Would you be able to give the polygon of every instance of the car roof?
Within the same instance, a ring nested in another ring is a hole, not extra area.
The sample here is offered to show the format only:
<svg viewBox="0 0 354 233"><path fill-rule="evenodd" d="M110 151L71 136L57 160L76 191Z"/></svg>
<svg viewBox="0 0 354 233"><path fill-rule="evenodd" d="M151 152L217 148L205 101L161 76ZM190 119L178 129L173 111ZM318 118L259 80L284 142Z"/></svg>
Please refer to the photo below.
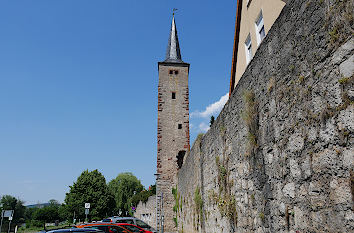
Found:
<svg viewBox="0 0 354 233"><path fill-rule="evenodd" d="M127 224L121 224L106 222L98 222L96 223L89 223L83 224L76 226L80 229L93 229L91 228L85 228L83 227L92 226L119 226L125 230L129 232L131 232L128 229L124 228L124 225L129 225ZM131 225L133 224L128 224ZM135 226L134 224L133 226Z"/></svg>
<svg viewBox="0 0 354 233"><path fill-rule="evenodd" d="M47 231L47 233L61 233L78 232L93 232L97 233L99 232L103 232L103 231L96 229L80 228L71 228L69 229L62 229Z"/></svg>
<svg viewBox="0 0 354 233"><path fill-rule="evenodd" d="M80 227L89 226L104 225L113 226L111 225L116 225L120 226L129 225L135 226L137 225L126 223L121 223L105 222L98 222L94 223L88 223L79 225L76 227L82 228Z"/></svg>

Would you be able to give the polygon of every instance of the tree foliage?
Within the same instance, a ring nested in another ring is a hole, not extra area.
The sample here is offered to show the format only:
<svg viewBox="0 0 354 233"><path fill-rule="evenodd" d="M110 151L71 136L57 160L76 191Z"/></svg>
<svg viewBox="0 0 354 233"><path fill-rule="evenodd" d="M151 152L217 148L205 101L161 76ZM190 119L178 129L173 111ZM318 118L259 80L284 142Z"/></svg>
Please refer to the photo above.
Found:
<svg viewBox="0 0 354 233"><path fill-rule="evenodd" d="M139 203L140 201L144 203L146 203L147 202L149 197L155 195L156 193L156 185L151 185L153 186L150 186L149 190L145 190L145 189L131 197L128 202L132 204L130 205L136 207Z"/></svg>
<svg viewBox="0 0 354 233"><path fill-rule="evenodd" d="M75 211L75 217L83 219L85 218L85 209L84 207L85 203L91 203L90 214L89 216L92 218L103 218L108 216L106 215L111 215L115 205L114 198L112 194L109 190L107 186L106 181L103 175L96 169L96 170L90 172L87 170L83 172L78 178L76 182L70 187L70 191L66 193L65 202L66 203L65 208L62 212L66 212L67 217L73 219Z"/></svg>
<svg viewBox="0 0 354 233"><path fill-rule="evenodd" d="M116 206L114 214L119 214L123 216L128 216L131 206L130 200L136 193L140 193L144 188L140 181L133 174L129 172L125 172L127 173L120 173L115 179L111 180L108 184L109 189L114 195Z"/></svg>
<svg viewBox="0 0 354 233"><path fill-rule="evenodd" d="M51 200L49 201L50 205L48 206L46 206L42 208L35 208L35 210L32 214L32 219L34 220L50 223L48 222L53 222L56 220L61 220L61 218L59 215L59 210L60 206L58 202L55 200Z"/></svg>
<svg viewBox="0 0 354 233"><path fill-rule="evenodd" d="M215 117L213 116L211 116L210 120L209 124L210 122L210 126L212 126L215 120Z"/></svg>
<svg viewBox="0 0 354 233"><path fill-rule="evenodd" d="M25 208L23 205L23 201L14 197L10 195L3 195L0 201L2 208L0 208L0 212L2 210L14 210L14 214L12 222L16 224L18 223L22 223L24 222L25 212Z"/></svg>

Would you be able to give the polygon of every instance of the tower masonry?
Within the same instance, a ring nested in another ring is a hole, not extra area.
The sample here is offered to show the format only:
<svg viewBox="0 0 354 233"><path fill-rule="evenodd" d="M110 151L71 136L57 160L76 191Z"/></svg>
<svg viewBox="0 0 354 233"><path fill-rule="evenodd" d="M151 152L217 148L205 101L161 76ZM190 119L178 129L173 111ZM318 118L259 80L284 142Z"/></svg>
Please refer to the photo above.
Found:
<svg viewBox="0 0 354 233"><path fill-rule="evenodd" d="M172 188L176 187L177 181L177 175L178 169L182 167L184 157L190 149L189 122L189 100L188 77L190 65L182 61L178 39L176 26L174 17L173 17L166 55L166 59L162 62L158 63L159 80L158 89L158 115L157 142L157 202L157 230L161 230L162 226L165 232L175 232L176 228L174 220L175 214L172 210L175 203L172 192Z"/></svg>

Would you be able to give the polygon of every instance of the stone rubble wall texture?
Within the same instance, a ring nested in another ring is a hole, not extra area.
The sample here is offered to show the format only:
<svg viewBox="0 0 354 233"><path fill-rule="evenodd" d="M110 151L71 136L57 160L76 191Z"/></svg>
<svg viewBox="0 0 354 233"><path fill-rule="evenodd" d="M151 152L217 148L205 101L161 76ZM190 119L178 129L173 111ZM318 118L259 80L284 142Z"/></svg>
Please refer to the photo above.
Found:
<svg viewBox="0 0 354 233"><path fill-rule="evenodd" d="M353 19L353 1L303 0L289 1L258 50L224 108L210 129L204 136L197 139L178 174L178 192L179 196L178 217L178 231L190 233L199 232L354 232L353 194L354 190L354 103L354 58ZM350 30L344 31L339 25L345 25L348 18Z"/></svg>
<svg viewBox="0 0 354 233"><path fill-rule="evenodd" d="M151 226L155 228L156 222L156 195L154 195L149 197L146 203L143 203L141 200L138 204L136 208L136 213L135 211L134 216L140 219Z"/></svg>

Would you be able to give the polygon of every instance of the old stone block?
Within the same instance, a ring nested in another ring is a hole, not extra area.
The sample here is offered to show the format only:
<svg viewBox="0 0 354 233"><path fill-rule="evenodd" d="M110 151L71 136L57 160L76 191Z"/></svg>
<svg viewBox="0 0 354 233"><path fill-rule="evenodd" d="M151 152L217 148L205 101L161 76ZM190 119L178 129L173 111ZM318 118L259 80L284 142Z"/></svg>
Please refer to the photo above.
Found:
<svg viewBox="0 0 354 233"><path fill-rule="evenodd" d="M285 185L283 189L283 194L286 196L293 198L295 197L295 184L293 183L289 183Z"/></svg>
<svg viewBox="0 0 354 233"><path fill-rule="evenodd" d="M317 128L310 128L308 132L308 139L310 142L316 140L317 136Z"/></svg>
<svg viewBox="0 0 354 233"><path fill-rule="evenodd" d="M354 105L350 105L345 109L340 112L338 116L338 121L339 121L338 125L341 129L343 127L353 132L354 130Z"/></svg>
<svg viewBox="0 0 354 233"><path fill-rule="evenodd" d="M265 153L264 155L265 161L267 164L271 164L273 161L273 154L271 153Z"/></svg>
<svg viewBox="0 0 354 233"><path fill-rule="evenodd" d="M307 185L306 184L302 184L300 187L299 191L299 195L304 198L305 196L306 198L308 194Z"/></svg>
<svg viewBox="0 0 354 233"><path fill-rule="evenodd" d="M306 229L308 226L308 217L305 211L304 211L299 207L295 206L294 208L294 212L295 228L298 229Z"/></svg>
<svg viewBox="0 0 354 233"><path fill-rule="evenodd" d="M323 108L325 105L325 100L320 96L313 96L311 102L312 100L312 103L313 109L312 109L314 113L318 114L319 113L323 110ZM320 89L319 92L322 92Z"/></svg>
<svg viewBox="0 0 354 233"><path fill-rule="evenodd" d="M329 170L333 169L335 164L336 164L337 154L335 151L327 149L325 149L325 150L315 154L313 154L312 161L312 166L313 170L315 173L326 172Z"/></svg>
<svg viewBox="0 0 354 233"><path fill-rule="evenodd" d="M330 183L330 189L331 187L330 195L330 199L336 204L351 204L351 189L349 181L349 179L346 179L342 178L340 179L333 179Z"/></svg>
<svg viewBox="0 0 354 233"><path fill-rule="evenodd" d="M294 159L290 159L290 169L291 175L295 178L300 178L301 174L301 170L299 168L297 161Z"/></svg>
<svg viewBox="0 0 354 233"><path fill-rule="evenodd" d="M346 220L352 223L353 226L354 222L354 212L352 210L348 210L347 212L346 210L345 216L345 220Z"/></svg>
<svg viewBox="0 0 354 233"><path fill-rule="evenodd" d="M281 202L281 204L280 202L278 208L281 215L285 215L286 209L286 208L285 204Z"/></svg>
<svg viewBox="0 0 354 233"><path fill-rule="evenodd" d="M338 131L337 128L334 123L334 119L332 118L326 121L325 127L321 127L320 132L319 134L321 139L327 143L332 142L335 140L336 135L338 135Z"/></svg>
<svg viewBox="0 0 354 233"><path fill-rule="evenodd" d="M341 88L340 84L336 78L332 78L329 82L325 84L324 88L326 93L326 98L327 104L328 104L333 107L339 106L342 102L342 97ZM337 77L338 75L333 72L330 75Z"/></svg>
<svg viewBox="0 0 354 233"><path fill-rule="evenodd" d="M310 196L314 196L319 195L322 190L322 183L319 181L312 181L314 182L310 182L309 187L309 192Z"/></svg>
<svg viewBox="0 0 354 233"><path fill-rule="evenodd" d="M332 61L335 65L336 64L340 63L343 59L345 57L351 53L354 49L354 40L353 38L351 39L340 47L333 55L332 57Z"/></svg>
<svg viewBox="0 0 354 233"><path fill-rule="evenodd" d="M343 156L343 166L347 168L352 168L350 167L354 166L354 148L351 148L343 150L342 154Z"/></svg>
<svg viewBox="0 0 354 233"><path fill-rule="evenodd" d="M323 218L323 217L320 213L316 211L317 212L311 212L310 215L310 219L312 230L318 229L316 230L318 230L322 228L322 224L324 223Z"/></svg>
<svg viewBox="0 0 354 233"><path fill-rule="evenodd" d="M314 210L325 207L328 202L328 197L323 193L322 193L320 188L318 187L312 187L313 183L310 183L309 187L309 191L311 207Z"/></svg>
<svg viewBox="0 0 354 233"><path fill-rule="evenodd" d="M354 71L354 56L353 54L350 58L345 61L341 63L339 67L340 71L340 74L344 77L351 77L353 75Z"/></svg>
<svg viewBox="0 0 354 233"><path fill-rule="evenodd" d="M299 134L294 134L289 137L288 146L288 150L292 152L296 152L302 150L304 146L304 137Z"/></svg>
<svg viewBox="0 0 354 233"><path fill-rule="evenodd" d="M306 179L311 176L311 162L309 157L306 157L301 166L303 177L305 179Z"/></svg>
<svg viewBox="0 0 354 233"><path fill-rule="evenodd" d="M248 180L248 189L251 191L255 190L254 189L254 184L252 180Z"/></svg>

